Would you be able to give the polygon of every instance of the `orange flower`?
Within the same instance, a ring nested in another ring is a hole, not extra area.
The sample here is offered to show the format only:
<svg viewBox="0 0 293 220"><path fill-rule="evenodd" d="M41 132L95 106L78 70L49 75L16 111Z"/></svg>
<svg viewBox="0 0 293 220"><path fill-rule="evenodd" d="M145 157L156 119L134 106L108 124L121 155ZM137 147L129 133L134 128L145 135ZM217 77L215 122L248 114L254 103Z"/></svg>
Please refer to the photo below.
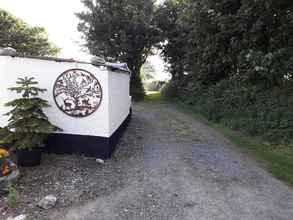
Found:
<svg viewBox="0 0 293 220"><path fill-rule="evenodd" d="M0 158L4 158L9 156L9 152L6 150L2 148L0 148Z"/></svg>
<svg viewBox="0 0 293 220"><path fill-rule="evenodd" d="M10 171L9 167L6 162L3 167L2 173L5 177L6 176L10 173Z"/></svg>

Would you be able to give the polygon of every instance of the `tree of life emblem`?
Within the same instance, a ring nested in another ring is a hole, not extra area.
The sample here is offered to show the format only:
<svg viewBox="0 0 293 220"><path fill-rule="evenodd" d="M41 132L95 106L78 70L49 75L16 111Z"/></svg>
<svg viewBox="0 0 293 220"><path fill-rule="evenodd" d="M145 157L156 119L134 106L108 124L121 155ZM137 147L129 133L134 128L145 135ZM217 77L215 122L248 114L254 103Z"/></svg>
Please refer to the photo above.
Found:
<svg viewBox="0 0 293 220"><path fill-rule="evenodd" d="M59 76L56 81L54 86L53 93L54 98L55 102L59 109L69 116L76 117L85 117L90 115L96 111L100 105L102 98L102 89L100 84L96 77L87 71L80 69L72 69L66 71Z"/></svg>

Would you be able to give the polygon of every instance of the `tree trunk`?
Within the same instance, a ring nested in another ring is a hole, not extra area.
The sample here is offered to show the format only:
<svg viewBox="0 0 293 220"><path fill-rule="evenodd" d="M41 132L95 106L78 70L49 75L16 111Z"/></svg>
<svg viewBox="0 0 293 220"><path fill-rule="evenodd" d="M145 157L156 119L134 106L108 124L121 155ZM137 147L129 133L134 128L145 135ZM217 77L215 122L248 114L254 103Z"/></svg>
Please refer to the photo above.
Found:
<svg viewBox="0 0 293 220"><path fill-rule="evenodd" d="M128 62L128 66L131 72L130 92L130 93L134 101L139 101L143 99L145 95L145 93L141 79L140 75L140 71L142 66L143 65L136 61L137 62Z"/></svg>

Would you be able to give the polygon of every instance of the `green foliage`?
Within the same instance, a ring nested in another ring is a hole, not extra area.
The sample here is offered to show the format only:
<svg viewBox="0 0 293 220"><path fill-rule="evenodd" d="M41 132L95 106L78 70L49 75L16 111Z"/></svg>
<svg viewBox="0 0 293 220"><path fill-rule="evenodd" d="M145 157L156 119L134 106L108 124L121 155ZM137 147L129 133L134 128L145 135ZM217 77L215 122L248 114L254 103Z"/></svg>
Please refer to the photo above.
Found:
<svg viewBox="0 0 293 220"><path fill-rule="evenodd" d="M285 73L292 73L293 42L291 37L293 33L292 24L293 13L292 10L293 4L288 3L284 4L276 4L275 1L256 1L252 2L248 0L219 0L215 1L207 0L184 0L180 1L168 0L158 9L160 21L158 21L159 26L164 32L164 36L167 43L163 47L163 55L165 59L170 65L170 71L173 76L173 80L182 81L187 77L186 73L193 76L193 81L199 81L205 84L214 84L222 80L239 74L254 83L255 78L247 76L253 74L250 69L244 69L242 68L245 63L242 55L252 53L260 58L259 62L265 66L264 71L256 76L265 74L264 78L269 78L271 84L280 83Z"/></svg>
<svg viewBox="0 0 293 220"><path fill-rule="evenodd" d="M189 42L186 32L188 29L183 22L179 21L179 19L185 7L184 1L169 0L164 2L159 8L156 12L157 25L162 31L162 37L166 41L159 45L159 47L162 51L162 54L165 61L170 65L169 70L173 77L173 81L181 78L185 70L185 59L187 55L186 51L188 50L187 46L187 42Z"/></svg>
<svg viewBox="0 0 293 220"><path fill-rule="evenodd" d="M222 81L212 86L202 88L196 93L192 95L182 95L178 98L191 108L205 117L209 120L215 122L220 123L235 130L241 131L246 134L253 136L260 136L265 140L275 144L293 144L293 115L292 111L293 107L292 103L293 95L288 96L286 88L263 89L256 86L252 86L241 82L230 80L222 80ZM163 93L170 97L174 97L174 92L170 86L168 90Z"/></svg>
<svg viewBox="0 0 293 220"><path fill-rule="evenodd" d="M187 102L183 104L182 99L171 99L172 103L175 103L176 108L181 111L192 116L203 123L217 130L228 138L239 147L243 151L261 162L273 175L282 180L288 183L293 186L293 145L271 144L259 137L253 137L234 130L224 125L217 123L212 122L208 120L200 114L198 113L197 108L193 109ZM163 97L161 97L157 94L152 94L148 99L155 101L164 101Z"/></svg>
<svg viewBox="0 0 293 220"><path fill-rule="evenodd" d="M8 189L8 197L7 195L8 203L9 207L14 208L17 206L18 200L18 193L15 186L11 185L10 185Z"/></svg>
<svg viewBox="0 0 293 220"><path fill-rule="evenodd" d="M18 53L25 55L43 56L48 55L52 56L57 54L61 50L58 48L48 41L48 37L46 32L44 28L40 27L31 27L21 20L16 18L5 10L0 9L0 47L11 47L17 50Z"/></svg>
<svg viewBox="0 0 293 220"><path fill-rule="evenodd" d="M150 101L155 102L153 101L158 102L165 103L165 101L162 96L160 92L150 92L150 94L149 92L145 98L145 101Z"/></svg>
<svg viewBox="0 0 293 220"><path fill-rule="evenodd" d="M164 85L162 89L161 90L162 97L167 98L165 99L172 98L176 98L178 96L178 92L177 87L175 83L171 81L171 82L168 83Z"/></svg>
<svg viewBox="0 0 293 220"><path fill-rule="evenodd" d="M293 142L292 105L292 99L293 83L292 79L293 69L293 42L292 38L293 2L285 1L262 0L258 1L242 0L166 0L158 11L160 20L158 24L164 33L165 42L162 46L162 54L168 63L173 77L171 83L164 88L163 95L170 97L177 97L212 121L220 122L234 129L240 130L251 135L258 135L271 142L288 144Z"/></svg>
<svg viewBox="0 0 293 220"><path fill-rule="evenodd" d="M132 81L130 88L130 92L132 96L133 101L139 101L144 99L145 95L145 91L140 77L135 77L137 78L133 78Z"/></svg>
<svg viewBox="0 0 293 220"><path fill-rule="evenodd" d="M21 97L5 104L6 106L12 108L9 112L4 115L9 116L9 120L8 124L4 129L8 134L2 140L2 142L7 143L12 143L15 149L30 149L42 146L49 135L59 129L48 121L48 118L43 111L43 108L49 107L48 102L38 97L40 93L47 91L45 89L41 89L35 86L39 83L35 81L33 77L31 78L26 77L24 78L19 78L17 82L17 86L8 89L21 95Z"/></svg>
<svg viewBox="0 0 293 220"><path fill-rule="evenodd" d="M281 86L285 82L289 80L291 76L286 74L291 73L291 66L293 62L293 50L290 48L282 48L272 52L266 53L259 51L250 50L247 52L241 52L239 59L239 65L240 73L242 73L239 80L240 80L264 86L264 87L269 88L276 86Z"/></svg>
<svg viewBox="0 0 293 220"><path fill-rule="evenodd" d="M121 62L126 62L132 73L131 86L131 93L135 100L143 98L144 93L140 78L140 71L148 56L151 52L152 46L160 41L160 31L156 27L154 17L154 4L152 0L95 0L82 0L83 4L86 6L87 10L77 15L80 20L78 30L83 33L86 42L86 46L92 54L117 60Z"/></svg>

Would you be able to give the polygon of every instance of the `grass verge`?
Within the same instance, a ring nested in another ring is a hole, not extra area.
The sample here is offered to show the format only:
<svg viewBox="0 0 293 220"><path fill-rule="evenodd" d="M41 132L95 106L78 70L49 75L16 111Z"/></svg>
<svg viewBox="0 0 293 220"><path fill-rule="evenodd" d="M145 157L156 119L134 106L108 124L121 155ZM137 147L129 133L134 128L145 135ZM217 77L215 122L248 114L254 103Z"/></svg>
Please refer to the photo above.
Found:
<svg viewBox="0 0 293 220"><path fill-rule="evenodd" d="M247 152L259 161L262 162L270 173L279 179L284 181L293 187L293 146L289 146L281 145L276 146L269 143L259 137L253 137L245 135L239 132L235 131L220 124L211 122L206 119L200 115L194 110L189 106L178 101L174 100L164 100L160 93L151 93L146 97L146 101L152 101L169 102L175 105L179 111L192 115L195 119L199 120L220 132L238 146L239 146L242 151Z"/></svg>
<svg viewBox="0 0 293 220"><path fill-rule="evenodd" d="M162 102L166 102L165 98L164 100L160 92L147 92L147 95L146 95L144 100L147 101L153 101Z"/></svg>

